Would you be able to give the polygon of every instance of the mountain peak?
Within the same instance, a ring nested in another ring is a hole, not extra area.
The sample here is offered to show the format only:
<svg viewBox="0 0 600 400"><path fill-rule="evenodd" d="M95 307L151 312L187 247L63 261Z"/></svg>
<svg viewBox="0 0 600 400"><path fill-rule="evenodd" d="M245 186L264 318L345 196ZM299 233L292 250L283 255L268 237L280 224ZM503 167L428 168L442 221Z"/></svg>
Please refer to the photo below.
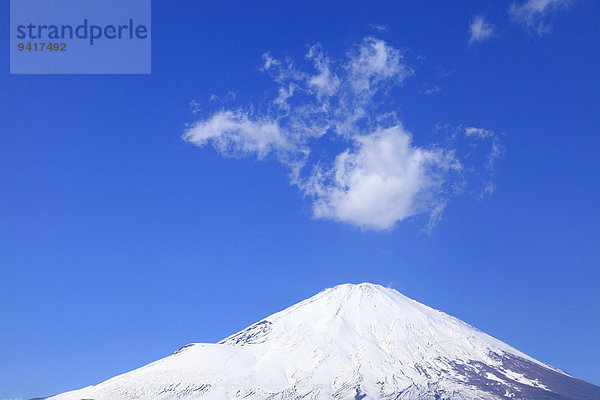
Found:
<svg viewBox="0 0 600 400"><path fill-rule="evenodd" d="M367 282L357 283L359 284L348 283L340 284L330 288L325 289L325 291L331 291L347 289L353 290L372 291L378 290L381 291L388 289L388 288L378 284Z"/></svg>
<svg viewBox="0 0 600 400"><path fill-rule="evenodd" d="M266 318L215 344L191 344L159 361L94 386L57 396L52 400L96 399L231 399L384 399L408 400L417 399L471 399L488 400L504 398L567 399L585 399L600 398L600 388L578 380L531 357L453 317L412 300L393 289L367 282L358 284L345 284L326 289L312 297Z"/></svg>
<svg viewBox="0 0 600 400"><path fill-rule="evenodd" d="M388 295L392 292L402 295L394 289L377 284L366 282L361 283L355 284L350 283L340 284L330 288L323 290L322 293L333 294L338 294L343 293L348 295L360 293L362 295L373 295L377 293L386 294Z"/></svg>

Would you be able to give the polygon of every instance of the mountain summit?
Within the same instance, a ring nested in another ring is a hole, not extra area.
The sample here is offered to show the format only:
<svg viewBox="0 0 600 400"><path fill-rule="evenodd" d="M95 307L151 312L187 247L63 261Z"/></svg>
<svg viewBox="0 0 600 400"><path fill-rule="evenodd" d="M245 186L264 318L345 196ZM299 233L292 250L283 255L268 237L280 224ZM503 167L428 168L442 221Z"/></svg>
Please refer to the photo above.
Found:
<svg viewBox="0 0 600 400"><path fill-rule="evenodd" d="M92 399L96 400L239 399L255 400L262 399L390 399L481 399L534 399L539 400L600 399L600 387L592 385L536 360L500 341L453 317L412 300L392 289L368 283L358 285L346 284L327 289L310 298L262 320L216 344L190 344L163 359L93 386L51 397L52 400L69 400Z"/></svg>

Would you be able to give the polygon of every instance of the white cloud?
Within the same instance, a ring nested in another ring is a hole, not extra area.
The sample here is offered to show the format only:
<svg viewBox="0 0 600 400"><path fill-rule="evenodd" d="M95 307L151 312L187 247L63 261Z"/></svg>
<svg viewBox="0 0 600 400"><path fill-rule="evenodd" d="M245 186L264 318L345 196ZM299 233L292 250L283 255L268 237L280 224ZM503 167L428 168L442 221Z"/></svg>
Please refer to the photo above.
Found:
<svg viewBox="0 0 600 400"><path fill-rule="evenodd" d="M385 25L371 24L370 27L378 31L379 32L384 33L388 31L388 27Z"/></svg>
<svg viewBox="0 0 600 400"><path fill-rule="evenodd" d="M486 182L479 196L480 199L482 199L486 197L492 196L496 189L495 184L494 186L493 182L489 181L490 182Z"/></svg>
<svg viewBox="0 0 600 400"><path fill-rule="evenodd" d="M496 162L500 158L504 155L505 150L501 143L499 138L494 131L486 129L472 127L468 127L464 129L465 136L480 139L489 139L490 145L490 149L486 157L486 161L484 166L489 169L493 169ZM485 184L488 186L490 184Z"/></svg>
<svg viewBox="0 0 600 400"><path fill-rule="evenodd" d="M430 145L422 146L415 144L411 135L396 116L389 100L391 91L414 72L404 61L402 52L375 38L368 37L348 51L341 60L330 59L320 45L310 47L302 68L292 61L276 59L266 52L261 70L271 75L277 84L269 104L235 109L223 109L203 118L187 128L183 139L200 147L210 144L224 156L254 156L261 159L272 155L290 170L290 180L312 203L313 215L317 218L326 218L373 230L389 230L402 220L420 214L428 215L427 230L439 221L449 197L463 186L464 172L459 159L451 146ZM485 130L474 130L461 136L477 141L488 140Z"/></svg>
<svg viewBox="0 0 600 400"><path fill-rule="evenodd" d="M384 41L371 38L367 38L348 55L349 61L347 66L350 72L349 79L355 90L360 93L370 93L384 82L389 81L400 83L407 77L412 74L412 70L408 66L401 62L403 57L399 50L387 45Z"/></svg>
<svg viewBox="0 0 600 400"><path fill-rule="evenodd" d="M523 24L529 29L535 31L538 35L542 35L550 31L550 26L546 20L547 16L551 13L561 8L566 8L570 6L571 2L570 0L527 0L519 5L513 3L509 9L509 14L514 21Z"/></svg>
<svg viewBox="0 0 600 400"><path fill-rule="evenodd" d="M492 25L488 22L482 16L478 16L473 19L469 27L470 36L469 40L469 44L481 42L490 38L494 35L494 30Z"/></svg>
<svg viewBox="0 0 600 400"><path fill-rule="evenodd" d="M264 62L262 69L267 70L274 66L279 65L279 61L278 61L270 56L269 52L263 54L263 58Z"/></svg>
<svg viewBox="0 0 600 400"><path fill-rule="evenodd" d="M308 193L314 195L315 201L313 206L315 216L328 218L375 230L392 229L397 222L414 215L426 212L434 212L445 204L443 189L449 171L453 169L460 170L460 165L451 152L438 148L425 149L413 145L411 136L400 124L387 128L378 130L368 135L361 135L354 138L354 147L339 154L331 167L314 175L305 188Z"/></svg>
<svg viewBox="0 0 600 400"><path fill-rule="evenodd" d="M239 111L220 111L212 115L209 119L199 121L187 129L183 137L187 141L201 147L208 143L212 145L223 154L233 156L254 153L259 160L273 151L279 154L284 154L297 151L297 147L282 133L277 121L266 119L258 119L252 120L246 112Z"/></svg>
<svg viewBox="0 0 600 400"><path fill-rule="evenodd" d="M318 74L308 77L308 86L315 90L319 98L326 96L332 96L336 91L339 85L339 79L331 72L329 67L330 61L324 54L320 46L315 45L310 48L307 58L313 60L315 68L318 70Z"/></svg>
<svg viewBox="0 0 600 400"><path fill-rule="evenodd" d="M482 139L494 137L496 136L494 132L493 131L481 128L470 127L466 127L464 130L466 136L469 137L476 137Z"/></svg>
<svg viewBox="0 0 600 400"><path fill-rule="evenodd" d="M200 112L201 111L199 103L195 100L192 100L189 104L190 112L191 110L192 114L196 114Z"/></svg>
<svg viewBox="0 0 600 400"><path fill-rule="evenodd" d="M434 86L430 86L426 87L424 91L422 92L426 95L432 95L440 92L441 90L441 88L439 86L435 85Z"/></svg>

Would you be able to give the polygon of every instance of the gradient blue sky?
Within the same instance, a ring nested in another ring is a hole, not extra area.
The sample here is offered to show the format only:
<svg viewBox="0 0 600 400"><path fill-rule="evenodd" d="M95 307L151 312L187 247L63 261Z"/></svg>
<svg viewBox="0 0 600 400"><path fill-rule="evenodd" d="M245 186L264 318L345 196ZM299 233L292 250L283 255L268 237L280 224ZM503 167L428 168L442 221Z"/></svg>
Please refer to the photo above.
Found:
<svg viewBox="0 0 600 400"><path fill-rule="evenodd" d="M600 215L599 208L600 2L577 0L530 17L509 13L510 1L418 2L263 2L258 6L243 2L152 2L152 75L9 75L8 2L2 3L0 103L0 399L45 396L99 382L163 357L189 342L214 342L327 287L342 283L367 281L388 285L421 302L447 312L541 360L595 384L600 384ZM209 146L199 148L181 139L188 123L205 120L222 107L261 106L277 88L268 74L260 71L263 53L303 60L309 46L318 43L336 60L369 35L403 51L405 63L415 72L390 94L394 110L418 146L429 146L440 139L436 126L475 126L495 131L506 151L493 170L494 193L483 200L472 194L450 195L441 219L428 235L424 230L428 218L421 214L399 222L393 230L375 231L312 216L312 200L289 182L288 171L274 156L226 158ZM469 25L477 15L493 27L493 35L471 43ZM191 100L200 111L191 113Z"/></svg>

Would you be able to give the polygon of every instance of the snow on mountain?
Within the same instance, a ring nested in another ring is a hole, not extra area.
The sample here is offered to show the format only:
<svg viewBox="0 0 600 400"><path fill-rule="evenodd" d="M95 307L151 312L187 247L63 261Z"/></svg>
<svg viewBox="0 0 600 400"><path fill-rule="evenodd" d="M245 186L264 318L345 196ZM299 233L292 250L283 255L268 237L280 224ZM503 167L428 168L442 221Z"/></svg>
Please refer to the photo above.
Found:
<svg viewBox="0 0 600 400"><path fill-rule="evenodd" d="M93 386L51 397L52 400L70 400L93 399L97 400L236 399L355 399L537 399L559 400L576 399L600 399L600 387L578 380L559 370L538 361L502 342L453 317L412 300L391 289L367 283L356 285L346 284L327 289L308 299L264 319L216 344L190 344L163 359Z"/></svg>

